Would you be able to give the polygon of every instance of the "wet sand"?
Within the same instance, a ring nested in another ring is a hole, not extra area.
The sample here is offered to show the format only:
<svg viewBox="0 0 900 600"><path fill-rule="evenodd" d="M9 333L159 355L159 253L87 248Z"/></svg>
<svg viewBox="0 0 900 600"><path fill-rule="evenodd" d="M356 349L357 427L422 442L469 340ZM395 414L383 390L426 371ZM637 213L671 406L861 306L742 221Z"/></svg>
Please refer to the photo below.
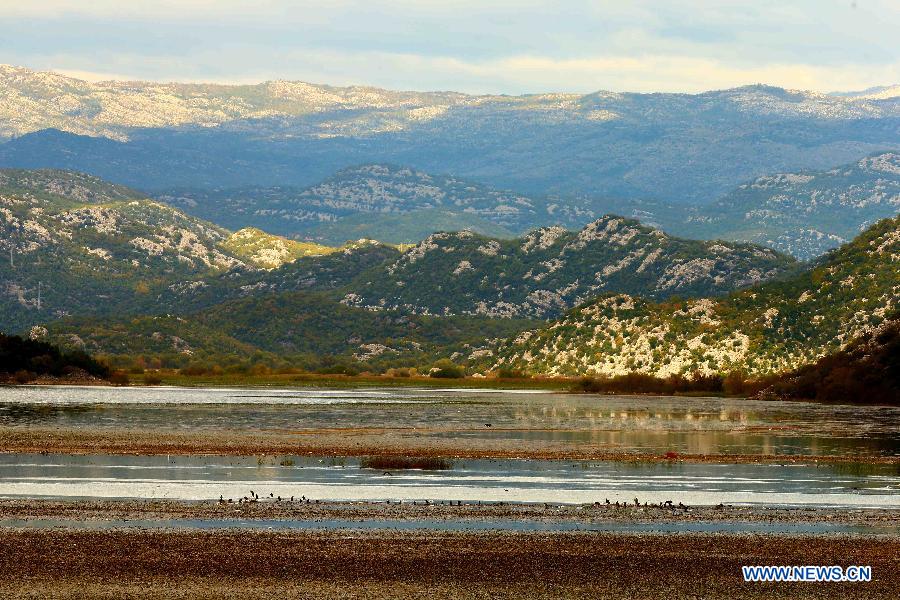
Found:
<svg viewBox="0 0 900 600"><path fill-rule="evenodd" d="M900 595L900 539L886 538L680 534L676 535L628 535L597 533L468 533L368 532L144 531L0 530L0 592L6 597L53 598L257 598L261 597L324 598L509 598L891 598ZM740 566L745 564L872 565L874 581L866 583L768 584L742 582Z"/></svg>
<svg viewBox="0 0 900 600"><path fill-rule="evenodd" d="M546 441L465 438L441 438L425 435L429 432L423 429L411 437L409 429L384 429L356 428L253 432L245 430L217 430L182 432L170 430L106 429L80 429L0 426L0 452L14 453L94 454L168 455L229 455L242 456L269 455L320 456L394 456L456 458L462 459L497 458L563 459L638 462L664 462L671 461L729 463L836 463L900 464L900 456L866 455L739 454L690 454L664 455L638 450L618 450L603 446Z"/></svg>

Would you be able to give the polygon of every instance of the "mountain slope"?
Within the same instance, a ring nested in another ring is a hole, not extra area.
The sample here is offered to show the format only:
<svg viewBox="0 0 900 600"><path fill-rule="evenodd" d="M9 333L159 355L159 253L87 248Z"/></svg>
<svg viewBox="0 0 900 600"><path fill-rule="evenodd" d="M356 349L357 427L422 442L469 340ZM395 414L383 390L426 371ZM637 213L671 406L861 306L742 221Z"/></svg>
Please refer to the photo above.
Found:
<svg viewBox="0 0 900 600"><path fill-rule="evenodd" d="M303 233L302 237L320 241L321 243L340 244L347 240L374 239L386 243L402 245L414 244L437 231L453 232L466 230L489 237L500 238L513 238L517 234L502 226L469 213L442 209L422 209L407 213L379 214L365 213L344 217L334 221L314 225Z"/></svg>
<svg viewBox="0 0 900 600"><path fill-rule="evenodd" d="M900 303L900 217L879 222L852 241L824 257L814 268L782 281L768 283L720 298L658 303L626 295L608 295L575 310L547 327L523 334L500 350L498 365L545 373L620 375L634 370L660 376L697 371L709 373L741 370L753 375L774 373L799 367L841 347L882 322Z"/></svg>
<svg viewBox="0 0 900 600"><path fill-rule="evenodd" d="M535 228L554 225L577 229L605 213L623 214L670 233L696 239L721 239L761 244L808 261L849 240L878 220L900 213L900 153L881 152L851 163L821 171L806 171L760 176L735 188L711 204L686 210L668 202L574 197L565 199L513 194L454 177L433 175L412 169L385 165L368 165L347 169L310 188L250 188L231 190L160 193L158 198L187 212L234 229L250 222L282 234L339 245L348 239L370 238L392 243L408 242L423 239L435 231L460 231L464 229L492 237L508 238Z"/></svg>
<svg viewBox="0 0 900 600"><path fill-rule="evenodd" d="M497 317L550 317L605 291L612 290L663 298L675 295L690 296L722 293L782 274L794 264L792 260L762 247L718 242L700 242L674 238L630 220L608 215L589 224L578 233L555 227L537 230L518 240L494 240L466 232L433 234L389 264L361 274L343 300L348 304L378 309L389 308L424 314L481 314Z"/></svg>
<svg viewBox="0 0 900 600"><path fill-rule="evenodd" d="M896 315L877 327L852 341L843 350L824 356L814 363L782 376L773 384L762 392L763 397L783 399L810 399L827 402L846 402L848 398L861 403L900 405L900 318Z"/></svg>
<svg viewBox="0 0 900 600"><path fill-rule="evenodd" d="M155 194L158 199L196 215L230 228L238 228L250 225L281 234L322 240L332 244L362 237L374 238L393 243L416 241L435 231L471 228L489 235L512 231L521 232L542 224L572 221L572 210L557 206L548 207L546 202L445 175L434 175L410 168L390 165L371 164L344 169L309 188L282 187L203 190L172 190ZM374 222L385 235L375 235L365 226ZM411 215L407 223L397 217ZM399 226L398 233L392 233L390 228Z"/></svg>
<svg viewBox="0 0 900 600"><path fill-rule="evenodd" d="M398 248L370 240L360 240L335 249L332 253L304 256L273 270L246 270L236 269L171 283L140 308L145 312L154 313L164 311L180 315L194 313L225 301L264 296L286 292L323 292L329 294L336 300L343 296L343 290L362 274L400 256L401 252Z"/></svg>
<svg viewBox="0 0 900 600"><path fill-rule="evenodd" d="M762 176L740 186L716 201L713 205L699 209L683 223L666 223L667 230L692 237L708 238L715 237L759 243L804 259L814 258L856 236L864 229L880 219L900 214L900 153L887 152L873 155L850 164L823 171L808 171Z"/></svg>
<svg viewBox="0 0 900 600"><path fill-rule="evenodd" d="M244 263L220 248L229 232L123 188L81 174L57 171L28 171L0 170L0 279L0 311L3 330L15 330L32 323L77 312L127 310L163 283L197 277L212 272L245 267Z"/></svg>
<svg viewBox="0 0 900 600"><path fill-rule="evenodd" d="M221 247L233 255L248 263L267 269L273 269L292 262L301 257L329 254L339 249L312 243L299 242L270 234L255 228L243 228L230 235L226 240L221 243Z"/></svg>
<svg viewBox="0 0 900 600"><path fill-rule="evenodd" d="M707 203L745 181L767 173L822 168L855 160L874 151L899 150L900 97L840 97L757 85L698 94L546 94L522 96L472 96L450 93L395 92L368 88L338 88L295 82L270 82L252 86L118 82L93 83L11 67L0 68L0 119L9 142L0 146L0 165L30 168L55 167L85 171L149 191L178 187L205 188L314 184L343 168L364 163L406 164L420 170L446 173L529 194L660 200L692 205ZM78 135L105 136L109 139L85 138Z"/></svg>
<svg viewBox="0 0 900 600"><path fill-rule="evenodd" d="M471 317L433 317L385 311L375 312L344 306L324 294L312 292L287 292L229 300L199 311L182 315L145 316L123 319L70 318L48 324L46 338L67 347L115 357L151 357L164 366L181 366L195 362L214 362L224 365L262 362L269 365L285 364L312 369L351 364L356 369L404 365L417 367L426 366L438 358L451 356L459 360L490 354L489 346L534 325L533 321Z"/></svg>

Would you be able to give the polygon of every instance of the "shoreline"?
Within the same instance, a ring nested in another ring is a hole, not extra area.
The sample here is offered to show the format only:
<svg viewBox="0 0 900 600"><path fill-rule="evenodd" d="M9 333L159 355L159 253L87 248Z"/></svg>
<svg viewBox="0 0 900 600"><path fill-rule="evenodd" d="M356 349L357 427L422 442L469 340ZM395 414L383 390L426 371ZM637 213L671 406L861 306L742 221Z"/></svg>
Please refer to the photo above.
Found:
<svg viewBox="0 0 900 600"><path fill-rule="evenodd" d="M351 376L310 374L293 374L257 376L206 375L194 376L175 374L167 374L157 383L148 384L135 379L124 385L116 384L100 379L87 379L41 378L25 383L0 382L0 389L32 386L39 387L97 387L126 389L181 388L185 389L220 388L264 389L277 387L289 390L296 389L342 389L353 390L365 388L414 388L503 392L530 391L563 394L577 396L599 396L653 398L709 398L723 400L742 400L821 404L827 406L898 407L890 403L850 402L826 402L813 399L787 398L766 398L741 394L728 394L724 392L674 392L667 394L652 392L613 392L601 391L593 392L574 389L581 377L560 377L505 379L489 377L440 378L424 377Z"/></svg>

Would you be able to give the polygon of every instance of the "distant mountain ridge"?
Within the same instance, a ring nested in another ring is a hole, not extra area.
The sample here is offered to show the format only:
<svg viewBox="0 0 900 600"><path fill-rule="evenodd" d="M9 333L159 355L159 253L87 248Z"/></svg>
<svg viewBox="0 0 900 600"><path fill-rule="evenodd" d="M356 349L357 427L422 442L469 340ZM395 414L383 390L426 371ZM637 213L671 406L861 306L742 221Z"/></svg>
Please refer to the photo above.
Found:
<svg viewBox="0 0 900 600"><path fill-rule="evenodd" d="M563 202L558 199L525 196L452 176L428 173L407 167L379 164L366 164L345 169L308 188L279 187L212 190L173 190L156 194L157 199L231 229L252 225L277 234L318 239L333 244L361 237L374 237L387 242L416 242L435 231L469 229L484 234L510 237L544 225L561 225L579 228L596 216L587 202ZM396 217L417 213L401 230L387 233L387 237L370 235L358 226L366 222L374 228L380 220L402 221ZM441 213L448 216L447 221L431 226L424 219L439 219ZM417 229L416 222L426 227ZM414 231L425 232L416 237Z"/></svg>
<svg viewBox="0 0 900 600"><path fill-rule="evenodd" d="M85 135L127 139L129 129L187 126L211 127L244 120L322 115L326 118L302 133L330 137L397 130L414 123L432 121L451 108L493 105L506 109L535 106L545 110L558 110L557 119L571 108L584 120L605 121L621 118L623 114L609 110L608 104L643 96L639 94L600 91L589 94L551 93L518 96L498 95L472 95L463 93L396 91L367 86L340 87L296 81L275 80L249 85L194 83L164 83L144 81L114 81L90 82L52 72L33 71L27 68L0 64L0 94L6 101L0 111L0 138L18 136L50 127ZM880 117L897 109L875 101L900 98L900 86L886 86L842 94L823 94L758 85L693 94L654 94L677 99L726 97L742 109L760 114L813 115L823 118ZM342 111L372 112L341 118L334 113Z"/></svg>
<svg viewBox="0 0 900 600"><path fill-rule="evenodd" d="M698 94L640 94L601 92L585 95L471 96L453 93L395 92L370 88L339 88L295 82L272 82L248 86L130 82L93 83L16 67L1 67L0 78L0 137L11 140L0 146L0 165L27 168L57 167L87 172L152 193L174 187L207 189L249 186L310 186L346 167L369 163L400 164L431 173L444 173L527 195L655 200L685 205L706 204L746 180L768 173L823 168L850 162L875 151L899 150L900 97L841 97L758 85Z"/></svg>
<svg viewBox="0 0 900 600"><path fill-rule="evenodd" d="M307 189L285 187L162 193L156 198L230 229L252 224L272 232L338 246L347 240L365 237L393 243L418 241L435 231L469 230L492 237L510 238L536 228L558 225L577 230L606 213L621 214L684 237L709 240L720 239L761 244L804 260L815 258L849 240L876 221L900 213L900 152L883 152L825 170L769 174L743 183L710 205L688 209L663 202L529 196L496 189L459 178L390 165L364 165L346 169Z"/></svg>
<svg viewBox="0 0 900 600"><path fill-rule="evenodd" d="M848 241L877 221L900 214L900 152L885 152L871 155L852 163L821 171L804 171L766 175L741 185L709 206L696 209L684 220L671 220L669 215L661 215L658 224L668 231L690 237L738 240L762 244L803 259L814 258Z"/></svg>

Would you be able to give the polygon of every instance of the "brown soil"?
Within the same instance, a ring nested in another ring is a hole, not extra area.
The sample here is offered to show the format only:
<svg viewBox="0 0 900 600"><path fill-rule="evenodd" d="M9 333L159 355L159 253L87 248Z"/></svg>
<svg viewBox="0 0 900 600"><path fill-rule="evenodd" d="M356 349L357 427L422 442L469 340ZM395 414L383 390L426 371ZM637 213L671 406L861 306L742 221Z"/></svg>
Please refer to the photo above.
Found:
<svg viewBox="0 0 900 600"><path fill-rule="evenodd" d="M9 598L257 598L261 597L324 598L561 598L896 598L900 593L900 543L897 539L819 538L780 536L448 533L346 532L309 533L160 531L0 530L0 593ZM875 581L867 583L767 584L742 582L740 566L749 564L824 565L872 565Z"/></svg>

